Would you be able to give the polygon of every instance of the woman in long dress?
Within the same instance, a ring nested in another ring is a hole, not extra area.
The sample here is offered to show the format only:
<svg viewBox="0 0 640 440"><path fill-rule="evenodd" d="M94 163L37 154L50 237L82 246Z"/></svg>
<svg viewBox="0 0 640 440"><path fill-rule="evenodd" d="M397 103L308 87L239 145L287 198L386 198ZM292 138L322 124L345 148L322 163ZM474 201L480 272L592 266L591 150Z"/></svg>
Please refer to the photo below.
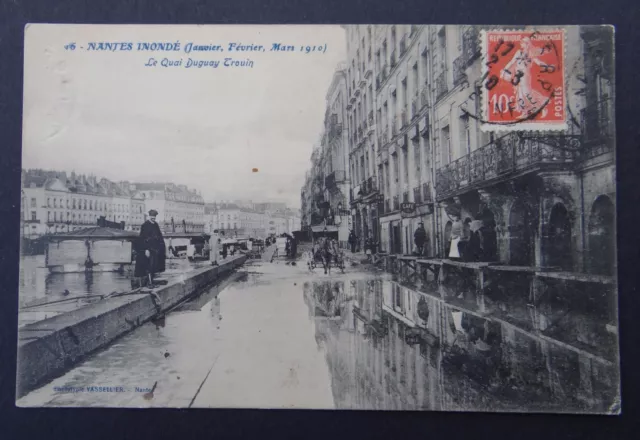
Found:
<svg viewBox="0 0 640 440"><path fill-rule="evenodd" d="M463 235L463 225L461 221L459 216L455 215L453 216L454 222L451 231L451 243L449 253L448 255L450 259L460 259L459 243Z"/></svg>

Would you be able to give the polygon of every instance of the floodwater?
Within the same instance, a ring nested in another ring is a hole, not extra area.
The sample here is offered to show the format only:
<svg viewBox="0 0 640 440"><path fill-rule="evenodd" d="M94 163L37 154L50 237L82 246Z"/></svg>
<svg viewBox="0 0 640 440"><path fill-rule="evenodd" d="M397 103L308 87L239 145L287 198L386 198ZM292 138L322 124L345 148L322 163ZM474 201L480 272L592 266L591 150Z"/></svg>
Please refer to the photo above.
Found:
<svg viewBox="0 0 640 440"><path fill-rule="evenodd" d="M104 295L114 292L124 292L131 289L131 274L111 272L50 273L46 267L44 255L21 256L19 294L19 305L21 309L19 315L19 326L44 319L78 308L98 299L99 295ZM190 263L184 259L167 259L165 278L191 271L208 263Z"/></svg>
<svg viewBox="0 0 640 440"><path fill-rule="evenodd" d="M546 312L543 308L517 313L517 302L509 309L489 300L489 307L438 287L421 286L421 291L398 282L386 274L350 267L343 273L323 274L319 268L312 275L301 261L297 266L262 261L248 264L219 284L171 313L161 322L147 323L86 360L62 376L18 400L19 406L197 407L315 408L407 410L535 411L609 413L619 409L617 352L596 346L607 338L588 335L605 333L603 321L593 317L591 324L577 324L579 317L564 322L560 328L579 327L565 339L557 337L558 324L545 333L537 323ZM582 344L570 344L579 334ZM108 387L104 390L89 389L93 387Z"/></svg>

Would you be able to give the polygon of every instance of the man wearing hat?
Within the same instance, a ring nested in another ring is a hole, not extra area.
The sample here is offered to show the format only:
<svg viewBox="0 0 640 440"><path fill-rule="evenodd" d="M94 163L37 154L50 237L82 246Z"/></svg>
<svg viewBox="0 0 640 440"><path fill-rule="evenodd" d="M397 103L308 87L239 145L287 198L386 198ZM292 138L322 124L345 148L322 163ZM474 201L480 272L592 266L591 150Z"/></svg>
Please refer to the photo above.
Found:
<svg viewBox="0 0 640 440"><path fill-rule="evenodd" d="M141 285L148 283L149 287L153 288L153 275L165 271L165 265L166 251L164 239L159 226L156 221L158 212L153 209L149 211L147 219L141 227L140 234L137 245L136 262L134 276L139 278L143 278Z"/></svg>

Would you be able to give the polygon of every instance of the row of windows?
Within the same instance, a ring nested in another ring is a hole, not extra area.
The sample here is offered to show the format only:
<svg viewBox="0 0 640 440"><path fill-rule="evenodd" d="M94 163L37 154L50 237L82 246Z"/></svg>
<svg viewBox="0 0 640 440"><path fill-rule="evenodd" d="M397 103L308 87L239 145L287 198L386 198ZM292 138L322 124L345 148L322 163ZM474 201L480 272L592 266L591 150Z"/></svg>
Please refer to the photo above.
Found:
<svg viewBox="0 0 640 440"><path fill-rule="evenodd" d="M55 212L47 211L47 222L68 221L82 220L93 221L97 221L100 216L97 214L79 214L67 212L67 213L54 211ZM115 221L129 220L129 218L133 219L134 221L137 220L141 221L143 217L141 216L117 215L113 215L115 216L110 216L109 220L117 219ZM37 220L37 215L36 211L31 211L31 220Z"/></svg>
<svg viewBox="0 0 640 440"><path fill-rule="evenodd" d="M112 209L116 212L127 212L131 211L141 213L143 212L143 205L134 205L132 209L129 204L124 204L108 203L104 201L96 201L84 199L79 199L47 198L47 207L52 208L63 208L72 209L103 211ZM31 198L31 207L37 207L37 202L35 198Z"/></svg>

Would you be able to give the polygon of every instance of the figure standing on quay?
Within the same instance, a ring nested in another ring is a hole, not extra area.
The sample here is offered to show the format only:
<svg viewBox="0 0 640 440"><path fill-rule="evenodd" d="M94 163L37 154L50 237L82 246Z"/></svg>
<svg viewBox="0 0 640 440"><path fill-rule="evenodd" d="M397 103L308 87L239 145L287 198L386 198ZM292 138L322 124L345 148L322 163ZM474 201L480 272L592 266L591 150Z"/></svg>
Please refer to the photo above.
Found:
<svg viewBox="0 0 640 440"><path fill-rule="evenodd" d="M153 279L154 275L165 271L166 248L163 236L159 226L156 221L158 212L153 209L149 211L149 217L141 227L137 247L136 260L134 276L140 280L140 285L146 285L153 288Z"/></svg>

